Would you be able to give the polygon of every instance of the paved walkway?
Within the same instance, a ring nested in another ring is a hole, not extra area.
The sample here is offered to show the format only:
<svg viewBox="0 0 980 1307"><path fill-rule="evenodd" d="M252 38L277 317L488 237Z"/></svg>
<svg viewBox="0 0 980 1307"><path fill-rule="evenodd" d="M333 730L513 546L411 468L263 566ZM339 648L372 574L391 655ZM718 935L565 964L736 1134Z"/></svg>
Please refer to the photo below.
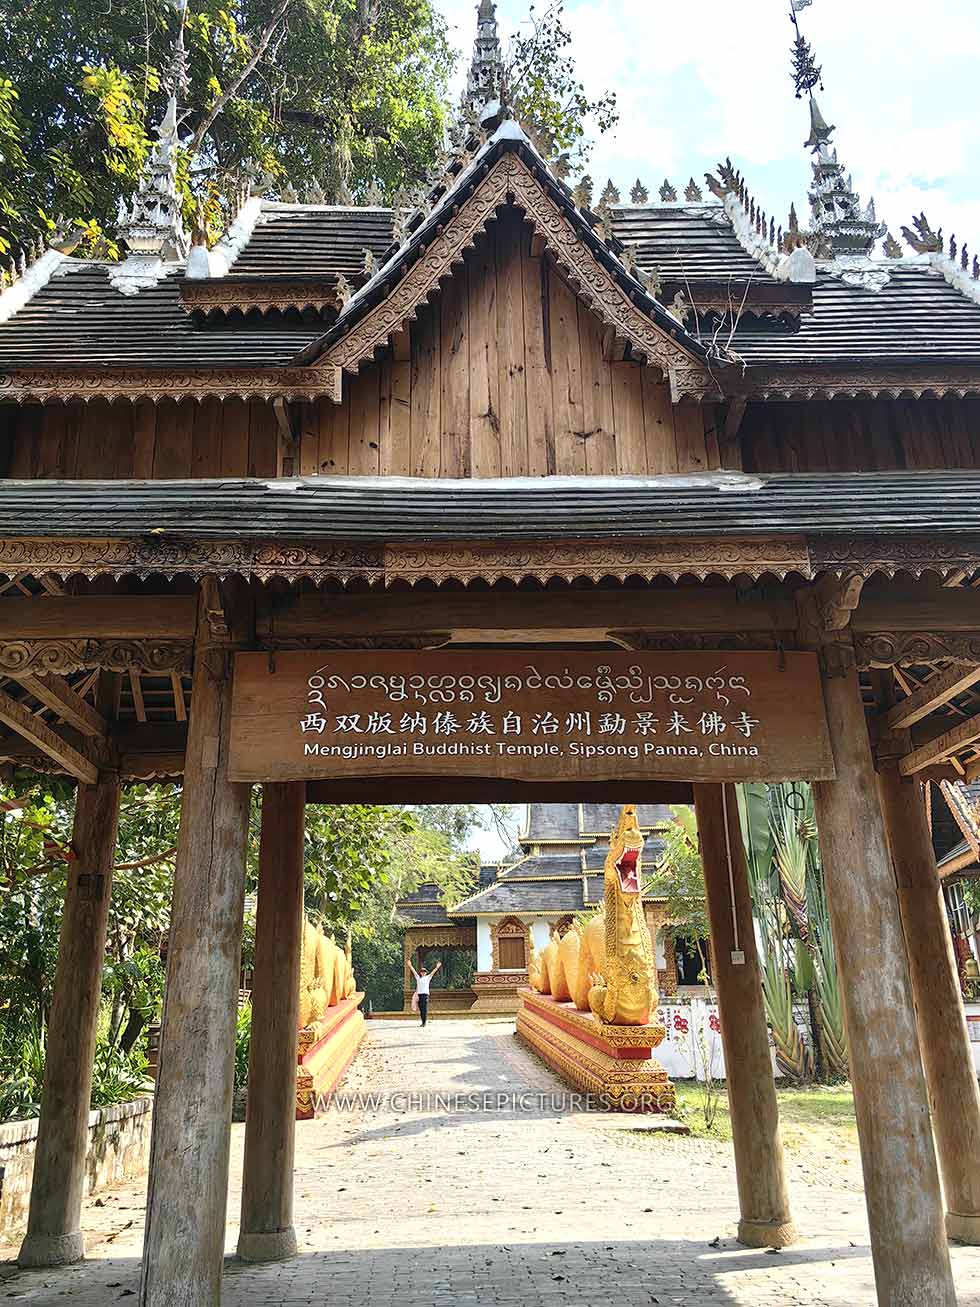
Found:
<svg viewBox="0 0 980 1307"><path fill-rule="evenodd" d="M346 1079L345 1090L392 1094L385 1105L352 1107L297 1126L296 1210L301 1256L280 1266L249 1267L228 1261L222 1307L358 1307L391 1303L403 1307L596 1307L612 1299L619 1307L737 1305L756 1307L862 1307L875 1301L857 1152L791 1158L791 1183L798 1225L810 1237L781 1254L742 1249L732 1239L738 1209L731 1146L675 1137L636 1135L548 1102L562 1087L514 1040L512 1022L441 1021L422 1031L413 1023L378 1022L369 1026L370 1040ZM99 1307L129 1300L136 1288L143 1221L143 1187L119 1187L86 1206L85 1221L90 1257L81 1267L54 1272L22 1272L0 1263L0 1301ZM423 1091L452 1094L529 1094L522 1106L506 1098L498 1109L449 1111L445 1104L404 1103L398 1096ZM952 1250L961 1307L980 1307L980 1248ZM235 1126L227 1247L232 1254L236 1238L243 1127Z"/></svg>

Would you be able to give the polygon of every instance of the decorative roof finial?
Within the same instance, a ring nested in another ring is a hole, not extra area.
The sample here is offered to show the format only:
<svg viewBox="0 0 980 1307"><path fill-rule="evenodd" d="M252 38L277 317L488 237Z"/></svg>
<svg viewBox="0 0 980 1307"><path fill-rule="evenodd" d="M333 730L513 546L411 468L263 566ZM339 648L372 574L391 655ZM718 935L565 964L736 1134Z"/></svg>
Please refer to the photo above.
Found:
<svg viewBox="0 0 980 1307"><path fill-rule="evenodd" d="M477 33L462 106L464 115L470 113L479 122L487 105L492 102L502 100L504 71L497 24L495 0L480 0L477 18Z"/></svg>
<svg viewBox="0 0 980 1307"><path fill-rule="evenodd" d="M188 236L183 224L180 199L176 187L177 166L175 152L179 144L178 127L179 117L178 96L185 93L188 86L186 53L183 36L188 0L184 0L179 11L179 24L169 68L164 80L169 93L166 111L157 128L157 137L144 164L137 192L129 207L121 202L118 234L132 256L169 260L184 259L188 251Z"/></svg>
<svg viewBox="0 0 980 1307"><path fill-rule="evenodd" d="M792 55L792 76L798 99L806 94L809 99L811 130L805 145L816 157L812 165L813 179L809 197L813 218L813 243L820 257L835 259L842 257L869 257L877 242L886 232L886 226L877 222L873 200L864 208L832 145L834 126L826 121L813 93L818 85L822 90L821 68L816 62L812 49L801 33L797 16L813 0L791 0L791 18L796 34Z"/></svg>

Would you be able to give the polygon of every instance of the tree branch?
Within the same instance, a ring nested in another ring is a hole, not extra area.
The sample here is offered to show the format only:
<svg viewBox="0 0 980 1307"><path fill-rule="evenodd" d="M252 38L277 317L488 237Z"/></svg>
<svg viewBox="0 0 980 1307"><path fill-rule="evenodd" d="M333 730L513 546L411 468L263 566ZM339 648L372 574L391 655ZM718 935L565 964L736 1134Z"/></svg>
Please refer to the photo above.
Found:
<svg viewBox="0 0 980 1307"><path fill-rule="evenodd" d="M294 0L280 0L280 4L260 36L250 59L224 92L215 101L199 123L188 146L189 155L193 156L198 150L204 138L228 101L234 98L238 90L259 64L278 29L284 21Z"/></svg>

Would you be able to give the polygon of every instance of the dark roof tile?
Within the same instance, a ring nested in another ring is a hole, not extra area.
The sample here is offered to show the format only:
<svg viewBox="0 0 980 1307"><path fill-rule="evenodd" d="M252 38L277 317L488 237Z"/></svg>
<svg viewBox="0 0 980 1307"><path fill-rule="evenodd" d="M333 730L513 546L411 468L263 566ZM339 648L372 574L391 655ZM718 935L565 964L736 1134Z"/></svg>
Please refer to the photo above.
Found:
<svg viewBox="0 0 980 1307"><path fill-rule="evenodd" d="M980 473L967 470L852 473L772 474L738 481L733 474L708 475L679 484L674 480L568 478L513 483L405 481L389 482L379 478L318 478L273 480L119 481L105 482L5 481L0 499L0 536L135 539L153 531L158 537L369 542L464 539L622 538L624 522L633 538L733 533L739 535L876 533L899 536L928 532L947 537L980 530Z"/></svg>

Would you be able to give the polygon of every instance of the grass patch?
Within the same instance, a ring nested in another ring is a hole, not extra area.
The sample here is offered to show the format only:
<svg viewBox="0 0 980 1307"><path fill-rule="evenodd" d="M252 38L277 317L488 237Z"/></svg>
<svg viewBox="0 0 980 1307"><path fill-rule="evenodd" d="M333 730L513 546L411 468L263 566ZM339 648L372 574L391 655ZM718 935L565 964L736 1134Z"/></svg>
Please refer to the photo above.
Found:
<svg viewBox="0 0 980 1307"><path fill-rule="evenodd" d="M789 1151L798 1151L817 1146L858 1144L852 1092L849 1084L829 1086L811 1085L777 1087L777 1097L784 1142ZM722 1084L715 1089L718 1099L713 1125L709 1128L705 1119L705 1090L703 1085L691 1080L674 1081L677 1100L676 1117L689 1127L692 1137L721 1141L731 1141L731 1123L726 1087Z"/></svg>

